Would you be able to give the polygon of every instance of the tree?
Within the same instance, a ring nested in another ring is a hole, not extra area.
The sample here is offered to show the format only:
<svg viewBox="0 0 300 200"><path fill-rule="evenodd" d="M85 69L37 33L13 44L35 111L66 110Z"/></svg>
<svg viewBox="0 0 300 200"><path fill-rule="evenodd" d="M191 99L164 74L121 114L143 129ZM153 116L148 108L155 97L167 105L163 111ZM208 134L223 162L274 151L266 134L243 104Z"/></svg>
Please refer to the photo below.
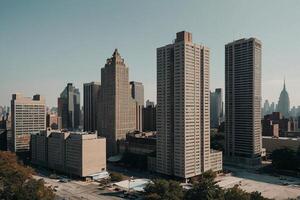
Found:
<svg viewBox="0 0 300 200"><path fill-rule="evenodd" d="M123 176L122 174L116 172L112 172L111 171L110 176L111 181L116 182L122 181L124 177Z"/></svg>
<svg viewBox="0 0 300 200"><path fill-rule="evenodd" d="M264 198L261 194L260 192L256 191L251 193L250 194L250 200L268 200L268 198Z"/></svg>
<svg viewBox="0 0 300 200"><path fill-rule="evenodd" d="M183 198L183 192L182 188L178 182L174 181L173 180L169 181L162 179L156 179L152 181L152 183L147 184L147 185L144 190L145 192L145 199L148 200L182 200Z"/></svg>
<svg viewBox="0 0 300 200"><path fill-rule="evenodd" d="M185 200L194 200L198 199L203 200L223 200L224 198L223 190L218 186L214 180L216 176L216 174L210 170L202 174L199 180L199 182L194 184L192 189L188 190L185 195Z"/></svg>
<svg viewBox="0 0 300 200"><path fill-rule="evenodd" d="M287 148L282 148L284 149L278 149L273 151L271 156L272 160L272 164L274 167L274 168L282 170L296 170L298 167L298 159L295 151L291 149Z"/></svg>
<svg viewBox="0 0 300 200"><path fill-rule="evenodd" d="M44 186L44 180L37 180L33 179L32 175L34 172L30 167L26 167L19 163L15 154L8 152L0 151L0 191L1 191L0 195L0 199L13 200L25 200L29 199L38 200L42 199L45 200L52 200L55 196L50 188Z"/></svg>
<svg viewBox="0 0 300 200"><path fill-rule="evenodd" d="M227 200L250 200L250 197L248 193L247 193L243 190L238 187L238 185L235 185L235 186L226 190L224 194L224 199Z"/></svg>

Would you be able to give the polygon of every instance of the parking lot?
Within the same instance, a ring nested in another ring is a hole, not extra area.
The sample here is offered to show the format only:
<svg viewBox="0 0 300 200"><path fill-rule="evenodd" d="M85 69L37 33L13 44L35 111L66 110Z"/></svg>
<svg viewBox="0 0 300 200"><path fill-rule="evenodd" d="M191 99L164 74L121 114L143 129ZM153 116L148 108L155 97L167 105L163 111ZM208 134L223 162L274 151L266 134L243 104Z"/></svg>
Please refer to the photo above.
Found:
<svg viewBox="0 0 300 200"><path fill-rule="evenodd" d="M99 183L93 182L86 182L74 180L62 179L51 179L47 177L39 175L35 175L34 178L38 179L42 178L46 182L46 186L50 186L54 191L57 196L56 200L63 200L61 199L70 200L104 200L119 200L124 199L119 197L118 198L119 193L115 191L111 191L106 189L100 188Z"/></svg>
<svg viewBox="0 0 300 200"><path fill-rule="evenodd" d="M281 200L291 198L296 198L300 196L300 179L292 177L283 177L285 176L278 177L272 176L265 174L259 174L252 171L246 171L245 169L229 168L232 173L225 176L219 176L217 179L219 187L220 186L223 188L229 188L235 185L239 185L241 189L242 189L248 192L252 192L257 191L261 192L263 196L269 198L273 198L277 200Z"/></svg>

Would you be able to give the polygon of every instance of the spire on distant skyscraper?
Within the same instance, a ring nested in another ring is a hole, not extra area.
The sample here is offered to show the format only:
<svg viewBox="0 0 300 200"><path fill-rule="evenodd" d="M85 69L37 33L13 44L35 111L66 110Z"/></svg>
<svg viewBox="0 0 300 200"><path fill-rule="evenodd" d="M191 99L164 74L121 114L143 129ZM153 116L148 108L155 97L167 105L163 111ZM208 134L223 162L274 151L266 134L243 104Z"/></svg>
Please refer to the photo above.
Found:
<svg viewBox="0 0 300 200"><path fill-rule="evenodd" d="M285 77L284 79L283 90L281 91L278 103L278 112L281 112L284 117L289 117L290 106L290 102L288 93L286 89Z"/></svg>

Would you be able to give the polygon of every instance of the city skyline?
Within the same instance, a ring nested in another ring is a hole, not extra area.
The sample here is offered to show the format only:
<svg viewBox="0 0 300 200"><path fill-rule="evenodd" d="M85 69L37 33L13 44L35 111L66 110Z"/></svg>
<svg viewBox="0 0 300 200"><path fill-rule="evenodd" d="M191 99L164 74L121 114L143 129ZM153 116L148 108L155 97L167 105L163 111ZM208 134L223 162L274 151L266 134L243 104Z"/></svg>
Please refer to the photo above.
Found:
<svg viewBox="0 0 300 200"><path fill-rule="evenodd" d="M130 3L120 2L113 2L103 5L99 2L77 2L73 3L65 1L61 2L43 3L37 1L17 2L1 1L0 6L0 24L2 28L0 32L0 65L1 72L6 75L2 77L0 105L9 105L10 94L20 92L27 94L40 94L45 97L47 106L56 106L56 100L61 90L68 82L73 82L83 95L83 83L94 81L100 81L100 70L106 58L115 48L119 48L126 59L126 63L130 69L129 80L143 82L145 89L145 98L156 102L155 67L155 48L166 41L171 41L170 35L181 30L192 31L195 41L201 41L211 48L211 73L210 90L217 88L224 88L224 46L227 42L250 36L260 38L264 44L262 59L263 64L262 79L262 100L267 99L271 102L277 102L282 88L282 81L285 74L291 102L291 107L300 105L300 96L297 92L298 79L294 69L298 67L300 62L297 53L300 49L299 39L297 40L300 30L296 25L300 18L297 13L300 3L296 1L292 1L288 4L270 1L259 2L259 8L256 3L249 4L245 1L240 2L232 1L221 2L217 4L201 1L178 2L178 4L171 5L174 12L165 11L165 7L171 4L167 1L162 3L152 2L143 3L135 1ZM165 18L161 20L154 14L165 12ZM255 8L256 12L243 13L243 10ZM115 9L119 15L113 16L107 14ZM140 10L133 9L133 5L141 6ZM114 23L120 26L108 26ZM272 2L272 7L267 6ZM250 20L245 21L244 17ZM196 8L198 12L193 12ZM156 10L153 15L152 10Z"/></svg>

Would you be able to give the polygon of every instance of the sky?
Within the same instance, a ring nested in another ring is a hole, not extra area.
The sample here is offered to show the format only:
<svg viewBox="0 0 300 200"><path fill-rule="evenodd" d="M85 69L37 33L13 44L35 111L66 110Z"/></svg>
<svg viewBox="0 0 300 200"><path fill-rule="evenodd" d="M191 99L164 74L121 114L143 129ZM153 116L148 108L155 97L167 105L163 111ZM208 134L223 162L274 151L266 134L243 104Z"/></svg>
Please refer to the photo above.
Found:
<svg viewBox="0 0 300 200"><path fill-rule="evenodd" d="M129 76L130 80L143 82L145 90L145 98L156 102L156 48L172 43L178 31L186 30L193 34L193 42L210 47L210 87L212 91L217 87L224 87L224 44L241 38L256 37L262 41L262 104L265 99L277 102L283 86L283 79L286 78L286 83L292 105L300 106L300 94L299 90L300 82L300 0L294 0L183 0L83 0L0 0L0 105L10 105L11 94L18 92L22 93L26 96L31 96L38 93L46 97L47 106L56 106L58 97L68 82L72 82L83 93L83 83L94 81L100 81L100 70L105 64L106 59L111 56L116 47L129 68Z"/></svg>

